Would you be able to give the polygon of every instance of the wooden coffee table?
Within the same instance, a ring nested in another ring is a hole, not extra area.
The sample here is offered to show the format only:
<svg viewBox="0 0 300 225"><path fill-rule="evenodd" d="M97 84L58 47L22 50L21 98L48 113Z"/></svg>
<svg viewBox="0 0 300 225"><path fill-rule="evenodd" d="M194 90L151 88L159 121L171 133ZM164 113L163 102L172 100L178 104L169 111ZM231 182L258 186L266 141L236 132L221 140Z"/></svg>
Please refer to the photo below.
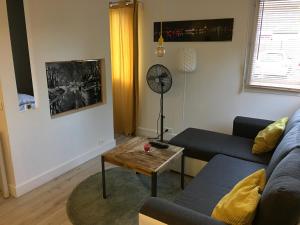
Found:
<svg viewBox="0 0 300 225"><path fill-rule="evenodd" d="M183 148L171 145L166 149L159 149L152 147L151 148L150 152L146 153L144 150L144 144L149 142L148 138L139 137L135 137L127 142L118 146L115 148L106 152L101 156L102 170L103 199L107 197L106 193L105 172L105 161L115 165L133 170L138 173L151 177L151 195L155 198L157 195L157 175L165 169L169 164L173 160L181 156Z"/></svg>

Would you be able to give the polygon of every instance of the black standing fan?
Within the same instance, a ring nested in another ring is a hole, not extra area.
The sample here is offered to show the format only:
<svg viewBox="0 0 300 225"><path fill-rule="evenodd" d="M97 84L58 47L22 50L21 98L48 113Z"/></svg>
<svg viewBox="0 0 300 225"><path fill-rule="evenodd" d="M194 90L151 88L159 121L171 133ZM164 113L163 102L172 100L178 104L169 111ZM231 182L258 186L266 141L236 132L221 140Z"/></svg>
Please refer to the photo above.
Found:
<svg viewBox="0 0 300 225"><path fill-rule="evenodd" d="M163 111L163 95L171 89L172 83L172 77L170 71L164 66L160 64L156 64L149 68L146 79L149 86L151 90L159 94L160 94L161 98L160 103L160 118L161 122L160 131L160 142L164 142L163 133L164 135L164 123L163 121L165 117Z"/></svg>

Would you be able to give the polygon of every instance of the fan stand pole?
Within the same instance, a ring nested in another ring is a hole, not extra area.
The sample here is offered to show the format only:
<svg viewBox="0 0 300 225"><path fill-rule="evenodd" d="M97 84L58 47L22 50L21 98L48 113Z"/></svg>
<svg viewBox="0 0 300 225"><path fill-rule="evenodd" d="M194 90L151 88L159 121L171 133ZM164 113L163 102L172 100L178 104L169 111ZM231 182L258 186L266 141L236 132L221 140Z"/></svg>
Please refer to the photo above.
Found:
<svg viewBox="0 0 300 225"><path fill-rule="evenodd" d="M164 131L164 121L163 123L164 118L163 107L163 82L161 82L161 102L160 100L161 107L160 105L161 109L161 119L160 134L160 142L164 142L164 137L163 139Z"/></svg>

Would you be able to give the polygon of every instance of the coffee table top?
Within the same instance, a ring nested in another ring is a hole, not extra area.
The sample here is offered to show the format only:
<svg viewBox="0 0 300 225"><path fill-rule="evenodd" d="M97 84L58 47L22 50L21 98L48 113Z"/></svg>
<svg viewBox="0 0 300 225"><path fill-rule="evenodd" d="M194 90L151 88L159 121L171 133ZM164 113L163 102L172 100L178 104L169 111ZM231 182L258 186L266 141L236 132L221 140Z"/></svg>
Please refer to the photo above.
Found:
<svg viewBox="0 0 300 225"><path fill-rule="evenodd" d="M118 146L113 149L106 152L102 155L105 161L119 166L124 167L135 170L137 172L150 176L154 173L158 173L174 159L180 156L183 150L183 148L171 145L166 149L159 149L152 147L151 148L150 152L146 153L144 150L144 144L150 141L146 138L140 137L136 137Z"/></svg>

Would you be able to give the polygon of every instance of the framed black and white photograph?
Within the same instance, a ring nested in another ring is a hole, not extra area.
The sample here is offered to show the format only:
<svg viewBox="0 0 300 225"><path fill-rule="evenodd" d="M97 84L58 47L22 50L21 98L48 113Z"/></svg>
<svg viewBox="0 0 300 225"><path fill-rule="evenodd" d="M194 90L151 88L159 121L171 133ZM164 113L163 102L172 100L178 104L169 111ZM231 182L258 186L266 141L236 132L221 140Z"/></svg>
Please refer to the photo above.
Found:
<svg viewBox="0 0 300 225"><path fill-rule="evenodd" d="M103 102L102 66L102 60L93 60L53 62L46 62L46 73L47 77L50 111L51 116L70 111L101 103Z"/></svg>
<svg viewBox="0 0 300 225"><path fill-rule="evenodd" d="M163 37L165 42L209 42L228 41L232 41L234 18L229 18L227 19L219 19L201 20L179 21L161 22L154 22L154 41L157 42L159 38L161 31L161 24L162 26L162 31Z"/></svg>

